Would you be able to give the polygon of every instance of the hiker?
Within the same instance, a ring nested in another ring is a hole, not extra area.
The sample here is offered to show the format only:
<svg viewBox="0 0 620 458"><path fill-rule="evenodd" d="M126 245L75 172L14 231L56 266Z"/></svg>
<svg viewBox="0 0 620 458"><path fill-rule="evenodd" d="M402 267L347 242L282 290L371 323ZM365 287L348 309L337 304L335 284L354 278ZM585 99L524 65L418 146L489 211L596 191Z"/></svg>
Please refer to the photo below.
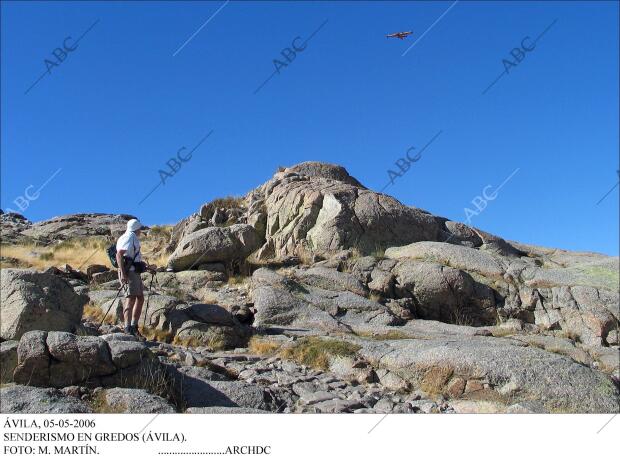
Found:
<svg viewBox="0 0 620 458"><path fill-rule="evenodd" d="M119 279L122 285L127 285L126 303L123 308L124 321L125 327L124 329L125 333L133 335L139 339L144 340L138 329L138 324L144 301L144 287L140 274L148 270L154 270L155 266L150 266L143 261L140 251L140 242L139 238L141 231L147 228L141 224L139 220L132 219L127 222L127 230L118 240L116 244L116 257L119 275Z"/></svg>

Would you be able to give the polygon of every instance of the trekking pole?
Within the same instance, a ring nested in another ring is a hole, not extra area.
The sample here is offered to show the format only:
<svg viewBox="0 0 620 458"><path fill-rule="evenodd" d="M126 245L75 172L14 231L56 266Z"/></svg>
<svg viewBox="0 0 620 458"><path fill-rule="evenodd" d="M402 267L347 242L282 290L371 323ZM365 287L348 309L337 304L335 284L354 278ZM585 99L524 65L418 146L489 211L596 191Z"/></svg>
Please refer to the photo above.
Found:
<svg viewBox="0 0 620 458"><path fill-rule="evenodd" d="M123 284L121 284L121 286L117 292L116 296L115 296L110 305L110 306L104 315L104 316L101 322L97 328L98 329L102 326L107 316L115 302L118 297L119 297L120 293L127 285Z"/></svg>
<svg viewBox="0 0 620 458"><path fill-rule="evenodd" d="M146 303L144 316L143 319L143 329L145 329L146 318L148 314L148 310L150 298L152 294L152 286L156 276L156 271L152 270L154 271L149 272L151 273L151 280L149 284L149 292ZM151 322L149 319L149 323Z"/></svg>

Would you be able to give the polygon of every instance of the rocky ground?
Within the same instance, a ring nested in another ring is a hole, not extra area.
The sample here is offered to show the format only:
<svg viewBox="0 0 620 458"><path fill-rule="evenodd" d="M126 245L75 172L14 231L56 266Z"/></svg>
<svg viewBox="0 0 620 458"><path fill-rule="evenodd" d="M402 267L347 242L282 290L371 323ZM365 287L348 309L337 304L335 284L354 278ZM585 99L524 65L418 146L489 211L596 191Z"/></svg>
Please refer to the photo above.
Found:
<svg viewBox="0 0 620 458"><path fill-rule="evenodd" d="M618 257L545 248L508 241L483 231L404 205L389 196L368 190L340 167L321 163L305 163L278 171L268 182L241 198L216 199L163 234L155 255L168 263L154 276L143 274L146 286L152 285L148 310L143 310L142 331L150 340L144 343L120 333L117 273L105 266L86 262L79 268L24 269L27 260L3 257L1 276L1 411L6 412L185 412L189 413L328 412L374 413L531 412L618 412L619 376L618 329ZM33 224L16 214L0 214L3 248L21 245L48 247L93 236L114 238L130 215L82 214Z"/></svg>

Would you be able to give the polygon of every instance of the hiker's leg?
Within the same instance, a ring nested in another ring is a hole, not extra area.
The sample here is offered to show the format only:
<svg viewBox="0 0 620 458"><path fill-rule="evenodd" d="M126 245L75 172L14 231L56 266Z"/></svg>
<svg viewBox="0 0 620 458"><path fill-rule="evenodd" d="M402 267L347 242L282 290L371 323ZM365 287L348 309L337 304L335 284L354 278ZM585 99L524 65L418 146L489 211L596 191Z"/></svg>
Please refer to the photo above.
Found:
<svg viewBox="0 0 620 458"><path fill-rule="evenodd" d="M133 309L132 322L137 327L139 323L140 316L144 302L144 297L143 295L141 296L137 296L135 305Z"/></svg>
<svg viewBox="0 0 620 458"><path fill-rule="evenodd" d="M130 326L131 322L132 314L136 300L136 296L128 296L125 302L123 309L124 322L125 326L126 327Z"/></svg>
<svg viewBox="0 0 620 458"><path fill-rule="evenodd" d="M143 285L142 280L139 274L134 271L130 271L128 275L128 280L129 294L135 298L135 304L133 308L132 313L130 316L131 322L130 324L137 329L139 319L142 307L144 301L143 290Z"/></svg>

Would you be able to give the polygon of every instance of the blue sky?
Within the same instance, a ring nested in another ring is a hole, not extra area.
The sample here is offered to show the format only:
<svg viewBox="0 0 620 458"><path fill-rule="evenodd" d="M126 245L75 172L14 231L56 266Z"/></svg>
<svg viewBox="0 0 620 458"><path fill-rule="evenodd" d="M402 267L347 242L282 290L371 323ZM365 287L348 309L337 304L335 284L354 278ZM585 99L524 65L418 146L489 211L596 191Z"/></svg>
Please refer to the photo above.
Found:
<svg viewBox="0 0 620 458"><path fill-rule="evenodd" d="M76 212L132 213L150 224L176 222L217 196L241 195L270 178L278 167L314 159L343 165L367 187L380 191L389 181L388 170L398 171L395 161L419 151L434 138L409 169L384 190L403 202L455 220L467 222L508 239L546 246L618 254L618 186L597 206L597 202L618 182L618 2L610 2L204 2L75 2L2 2L1 208L18 210L17 199L31 221ZM166 162L179 153L183 157L211 132L180 169L140 203L161 180L159 170L169 170ZM287 62L280 51L302 43L318 29L301 52ZM52 53L56 47L74 47L75 39L92 28L60 62ZM413 30L407 40L387 39L385 33ZM510 51L523 45L529 49L519 63ZM256 94L256 90L275 70L274 58L285 63ZM533 49L533 41L546 30Z"/></svg>

